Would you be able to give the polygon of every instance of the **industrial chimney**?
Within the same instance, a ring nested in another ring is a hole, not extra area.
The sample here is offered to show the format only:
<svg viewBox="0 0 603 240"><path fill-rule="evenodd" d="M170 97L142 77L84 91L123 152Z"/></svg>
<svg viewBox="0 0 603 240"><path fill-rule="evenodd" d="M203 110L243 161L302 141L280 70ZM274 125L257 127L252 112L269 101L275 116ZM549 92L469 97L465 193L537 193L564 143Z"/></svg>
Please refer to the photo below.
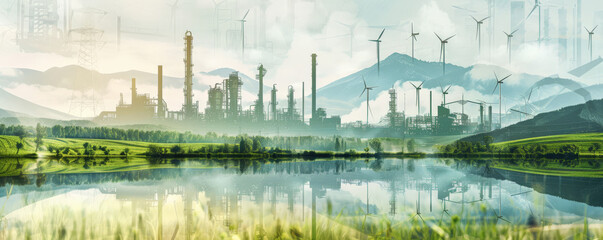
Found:
<svg viewBox="0 0 603 240"><path fill-rule="evenodd" d="M158 111L158 117L162 118L165 117L165 110L163 104L163 100L162 87L163 89L162 80L162 65L158 65Z"/></svg>
<svg viewBox="0 0 603 240"><path fill-rule="evenodd" d="M131 96L132 99L131 102L132 105L135 105L135 100L137 95L136 84L136 79L134 78L132 78Z"/></svg>
<svg viewBox="0 0 603 240"><path fill-rule="evenodd" d="M317 66L316 59L317 55L314 53L310 56L312 56L312 119L315 119L316 115L316 64Z"/></svg>
<svg viewBox="0 0 603 240"><path fill-rule="evenodd" d="M492 121L492 106L489 106L488 109L488 116L489 120L488 124L489 128L488 126L488 131L492 131L493 124Z"/></svg>

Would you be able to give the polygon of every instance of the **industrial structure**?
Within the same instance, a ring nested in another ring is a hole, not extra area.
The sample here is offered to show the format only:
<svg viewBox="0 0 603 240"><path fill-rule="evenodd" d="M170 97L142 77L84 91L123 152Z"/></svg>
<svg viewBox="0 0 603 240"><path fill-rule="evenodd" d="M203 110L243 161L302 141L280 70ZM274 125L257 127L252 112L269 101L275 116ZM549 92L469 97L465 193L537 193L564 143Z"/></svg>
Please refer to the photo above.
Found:
<svg viewBox="0 0 603 240"><path fill-rule="evenodd" d="M163 67L159 65L157 71L157 99L147 94L141 94L137 91L136 79L132 77L131 98L130 103L125 103L122 97L115 111L101 113L96 119L100 123L155 124L168 124L188 130L203 131L212 131L224 133L263 133L267 135L298 134L356 136L383 136L394 137L440 135L454 135L490 131L492 127L492 106L482 102L463 99L447 103L443 102L435 108L437 114L433 114L432 92L429 99L430 107L428 113L408 116L397 108L398 97L395 89L389 89L389 110L384 117L386 124L376 125L365 124L353 125L342 125L340 116L328 116L325 108L321 108L317 99L317 54L311 54L311 89L312 109L309 123L304 122L304 89L302 89L302 104L301 111L298 109L294 86L288 85L286 93L286 103L281 107L277 99L278 85L273 83L268 104L264 103L264 84L267 70L261 63L257 68L257 77L259 84L257 98L247 110L243 108L241 91L243 83L239 72L234 71L221 81L209 86L207 102L203 112L199 112L199 102L194 100L193 87L192 32L186 31L184 39L184 80L183 87L184 103L179 111L169 111L163 96ZM464 110L464 105L468 103L480 105L479 119L472 122ZM447 107L452 104L462 104L462 113L454 113ZM417 99L420 93L417 89ZM489 111L486 115L486 107Z"/></svg>

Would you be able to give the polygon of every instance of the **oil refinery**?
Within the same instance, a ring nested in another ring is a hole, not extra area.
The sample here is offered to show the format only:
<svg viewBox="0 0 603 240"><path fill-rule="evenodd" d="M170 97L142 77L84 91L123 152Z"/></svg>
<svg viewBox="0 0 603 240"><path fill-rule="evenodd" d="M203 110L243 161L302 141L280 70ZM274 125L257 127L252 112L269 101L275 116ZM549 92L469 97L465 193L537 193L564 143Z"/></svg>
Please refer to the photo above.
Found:
<svg viewBox="0 0 603 240"><path fill-rule="evenodd" d="M163 96L163 66L157 66L157 98L153 97L149 94L142 94L137 91L136 79L132 78L130 103L125 102L122 95L115 111L105 111L95 118L96 122L107 125L126 124L161 124L178 125L187 130L203 132L212 131L227 134L237 134L244 133L253 134L262 133L266 135L293 134L307 134L322 135L399 137L410 136L451 135L459 135L491 131L494 126L492 120L492 106L487 103L463 99L433 106L432 95L430 91L429 113L424 115L410 116L398 108L399 99L395 88L389 90L389 110L383 120L387 123L378 126L357 122L343 124L340 115L328 116L327 109L321 107L317 99L317 54L311 54L311 117L307 122L304 118L305 89L296 97L296 89L290 85L285 89L287 93L285 106L281 108L276 96L279 89L277 84L273 84L270 93L270 98L265 108L264 95L264 86L267 70L261 63L257 68L257 78L259 85L257 97L248 109L243 107L241 90L243 83L238 71L234 71L226 78L209 86L207 102L202 112L198 101L194 101L193 88L193 37L191 31L186 31L184 38L184 63L185 69L183 89L184 104L180 110L169 110ZM479 105L479 114L478 121L471 121L469 115L463 111L465 103ZM452 112L448 106L453 104L462 104L463 110L460 114ZM302 100L301 109L297 106L297 99Z"/></svg>

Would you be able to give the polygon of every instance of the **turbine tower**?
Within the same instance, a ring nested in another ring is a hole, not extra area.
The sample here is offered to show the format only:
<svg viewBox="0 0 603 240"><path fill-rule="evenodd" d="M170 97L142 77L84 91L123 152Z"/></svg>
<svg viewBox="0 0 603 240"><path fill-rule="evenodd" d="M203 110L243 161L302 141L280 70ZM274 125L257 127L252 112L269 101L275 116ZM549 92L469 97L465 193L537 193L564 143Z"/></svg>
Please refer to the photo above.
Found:
<svg viewBox="0 0 603 240"><path fill-rule="evenodd" d="M476 23L477 24L476 33L476 38L478 41L478 54L481 55L481 26L486 19L490 18L489 16L484 18L480 20L477 20L475 17L471 16Z"/></svg>
<svg viewBox="0 0 603 240"><path fill-rule="evenodd" d="M364 88L362 92L359 97L361 97L364 93L366 90L366 95L367 99L366 101L367 105L366 120L367 128L369 124L369 112L370 112L372 116L372 112L370 111L369 102L369 98L370 90L371 90L377 87L378 86L374 86L368 87L366 84L366 82L363 76L362 79L363 77Z"/></svg>
<svg viewBox="0 0 603 240"><path fill-rule="evenodd" d="M241 20L239 20L241 23L241 32L242 50L242 58L244 58L245 48L245 24L246 20L245 20L250 10L248 9L247 11Z"/></svg>
<svg viewBox="0 0 603 240"><path fill-rule="evenodd" d="M370 40L368 41L376 42L377 50L377 62L378 72L378 76L380 76L380 44L381 40L380 40L385 30L385 28L384 28L377 39L375 40Z"/></svg>
<svg viewBox="0 0 603 240"><path fill-rule="evenodd" d="M418 109L417 116L420 116L420 91L422 86L425 81L424 81L418 86L417 86L411 82L411 86L412 84L413 86L416 90L417 106Z"/></svg>
<svg viewBox="0 0 603 240"><path fill-rule="evenodd" d="M350 42L350 46L349 53L350 57L353 57L353 50L354 32L356 30L354 30L357 24L358 23L351 24L347 24L339 22L338 23L347 28L348 28L349 32Z"/></svg>
<svg viewBox="0 0 603 240"><path fill-rule="evenodd" d="M514 35L513 34L519 30L517 29L513 31L510 34L504 31L503 32L507 37L507 44L508 60L509 64L511 61L511 51L512 47L511 42Z"/></svg>
<svg viewBox="0 0 603 240"><path fill-rule="evenodd" d="M411 23L411 34L409 38L413 38L411 39L412 45L412 58L413 62L415 60L414 51L415 47L414 46L415 41L417 41L417 40L416 36L419 35L419 32L414 33L414 25L415 24Z"/></svg>
<svg viewBox="0 0 603 240"><path fill-rule="evenodd" d="M499 89L499 120L500 126L502 129L502 85L504 80L511 76L511 74L510 74L505 77L501 79L499 79L495 72L494 73L496 80L496 85L492 93L494 93L497 88ZM500 88L499 86L500 84Z"/></svg>
<svg viewBox="0 0 603 240"><path fill-rule="evenodd" d="M534 6L530 12L527 16L526 19L528 19L536 9L537 7L538 9L538 42L540 46L541 38L541 4L539 0L535 0L535 2Z"/></svg>
<svg viewBox="0 0 603 240"><path fill-rule="evenodd" d="M442 60L443 66L443 77L445 74L445 70L446 58L445 51L446 43L448 43L448 39L449 40L456 35L453 35L443 40L437 33L434 33L440 41L441 43L440 60Z"/></svg>
<svg viewBox="0 0 603 240"><path fill-rule="evenodd" d="M590 61L592 61L592 54L593 50L592 43L592 38L594 34L595 29L599 26L598 25L593 28L593 29L589 31L585 26L585 28L588 34L589 39L588 44L588 48L590 52Z"/></svg>

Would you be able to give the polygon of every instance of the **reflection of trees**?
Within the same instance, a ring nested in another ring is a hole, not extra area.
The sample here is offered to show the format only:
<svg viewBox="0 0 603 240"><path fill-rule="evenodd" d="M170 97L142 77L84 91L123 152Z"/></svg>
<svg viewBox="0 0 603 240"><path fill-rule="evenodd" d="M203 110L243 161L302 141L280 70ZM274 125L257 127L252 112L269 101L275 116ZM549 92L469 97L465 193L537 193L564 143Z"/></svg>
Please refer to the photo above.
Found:
<svg viewBox="0 0 603 240"><path fill-rule="evenodd" d="M373 171L377 171L381 170L383 162L383 160L382 159L379 159L372 161L370 165L370 167Z"/></svg>
<svg viewBox="0 0 603 240"><path fill-rule="evenodd" d="M44 174L36 174L36 185L38 188L45 184L46 182L46 175Z"/></svg>
<svg viewBox="0 0 603 240"><path fill-rule="evenodd" d="M411 159L409 159L407 163L407 170L410 172L414 172L415 170L415 160Z"/></svg>

